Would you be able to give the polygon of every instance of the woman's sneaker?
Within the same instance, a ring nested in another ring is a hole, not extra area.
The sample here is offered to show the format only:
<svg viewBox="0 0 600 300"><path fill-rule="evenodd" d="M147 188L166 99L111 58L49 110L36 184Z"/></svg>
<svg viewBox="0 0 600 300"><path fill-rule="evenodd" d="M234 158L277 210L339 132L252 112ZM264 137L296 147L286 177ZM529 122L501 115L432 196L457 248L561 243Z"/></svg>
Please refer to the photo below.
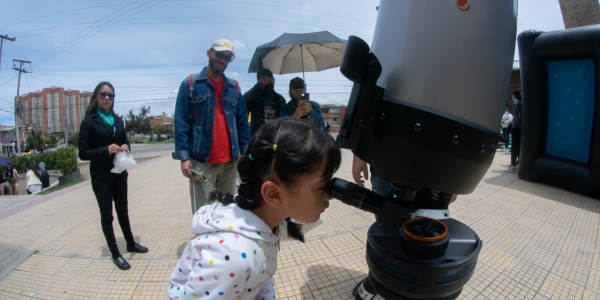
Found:
<svg viewBox="0 0 600 300"><path fill-rule="evenodd" d="M504 171L504 172L513 173L515 173L515 166L511 165L505 170Z"/></svg>

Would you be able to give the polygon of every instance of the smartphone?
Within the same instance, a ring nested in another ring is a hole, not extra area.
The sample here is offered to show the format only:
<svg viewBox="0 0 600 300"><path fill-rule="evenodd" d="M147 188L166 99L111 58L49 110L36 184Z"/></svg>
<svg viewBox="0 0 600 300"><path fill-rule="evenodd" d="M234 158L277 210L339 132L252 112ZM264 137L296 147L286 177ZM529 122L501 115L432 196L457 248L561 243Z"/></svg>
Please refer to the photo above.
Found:
<svg viewBox="0 0 600 300"><path fill-rule="evenodd" d="M305 112L310 112L312 110L312 106L309 100L301 100L302 111Z"/></svg>
<svg viewBox="0 0 600 300"><path fill-rule="evenodd" d="M306 101L310 100L309 97L310 99L309 95L311 94L307 93L303 93L302 95L301 93L301 100L308 100Z"/></svg>
<svg viewBox="0 0 600 300"><path fill-rule="evenodd" d="M194 170L191 170L191 171L194 176L196 180L201 180L199 181L207 182L208 180L208 179L205 175L201 174L198 172Z"/></svg>

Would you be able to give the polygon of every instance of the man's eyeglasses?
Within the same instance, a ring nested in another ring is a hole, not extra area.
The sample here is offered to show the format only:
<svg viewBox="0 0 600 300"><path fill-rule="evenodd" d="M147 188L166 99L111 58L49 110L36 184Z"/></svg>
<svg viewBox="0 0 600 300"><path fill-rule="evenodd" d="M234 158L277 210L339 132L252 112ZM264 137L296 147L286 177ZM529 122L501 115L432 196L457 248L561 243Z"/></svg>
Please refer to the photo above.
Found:
<svg viewBox="0 0 600 300"><path fill-rule="evenodd" d="M222 51L215 51L213 48L213 51L218 58L223 59L228 62L232 62L234 60L234 56L232 55L227 55Z"/></svg>
<svg viewBox="0 0 600 300"><path fill-rule="evenodd" d="M102 99L104 99L108 97L108 99L113 100L114 100L114 99L116 95L115 94L111 94L102 92L97 95Z"/></svg>
<svg viewBox="0 0 600 300"><path fill-rule="evenodd" d="M306 87L303 85L294 85L293 84L292 89L303 89Z"/></svg>

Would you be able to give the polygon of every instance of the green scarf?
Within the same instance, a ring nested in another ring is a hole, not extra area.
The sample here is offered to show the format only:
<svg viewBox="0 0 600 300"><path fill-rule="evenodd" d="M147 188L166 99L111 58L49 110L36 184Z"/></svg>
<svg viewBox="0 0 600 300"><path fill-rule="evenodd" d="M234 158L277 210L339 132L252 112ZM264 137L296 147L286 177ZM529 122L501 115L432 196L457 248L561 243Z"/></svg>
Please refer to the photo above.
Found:
<svg viewBox="0 0 600 300"><path fill-rule="evenodd" d="M107 112L100 108L97 108L97 112L101 119L108 125L112 128L114 125L114 117L112 113L113 112Z"/></svg>

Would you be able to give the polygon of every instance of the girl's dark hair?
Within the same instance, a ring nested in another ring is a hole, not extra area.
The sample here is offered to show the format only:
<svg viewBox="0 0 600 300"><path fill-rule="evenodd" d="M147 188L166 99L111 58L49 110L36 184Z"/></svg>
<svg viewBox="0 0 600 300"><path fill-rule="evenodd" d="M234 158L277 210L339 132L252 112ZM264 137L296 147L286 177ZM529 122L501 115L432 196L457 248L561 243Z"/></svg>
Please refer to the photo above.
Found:
<svg viewBox="0 0 600 300"><path fill-rule="evenodd" d="M38 169L38 166L36 164L32 163L29 168L31 170L32 170L36 177L40 178L40 173Z"/></svg>
<svg viewBox="0 0 600 300"><path fill-rule="evenodd" d="M104 86L109 86L113 91L113 93L115 93L115 89L111 83L106 81L103 81L98 84L94 90L90 100L90 102L86 110L86 114L85 115L86 117L95 112L96 112L97 108L97 104L96 99L99 93L101 88ZM114 108L114 99L113 102L110 108L110 112L112 112Z"/></svg>
<svg viewBox="0 0 600 300"><path fill-rule="evenodd" d="M235 201L240 208L247 210L251 210L263 204L261 188L265 181L275 179L288 188L293 188L298 182L298 178L302 175L316 171L325 163L325 167L321 177L330 179L338 169L341 163L341 151L335 144L333 137L328 133L314 126L307 120L296 119L287 117L274 120L263 125L252 137L245 155L238 161L238 172L242 181L238 189L238 194L235 198L230 194L223 194L218 191L211 193L211 200L216 200L226 205ZM290 237L304 242L304 237L301 231L301 225L287 220L287 232Z"/></svg>
<svg viewBox="0 0 600 300"><path fill-rule="evenodd" d="M516 98L520 100L522 100L522 98L521 91L517 89L512 92L512 93L515 97Z"/></svg>

